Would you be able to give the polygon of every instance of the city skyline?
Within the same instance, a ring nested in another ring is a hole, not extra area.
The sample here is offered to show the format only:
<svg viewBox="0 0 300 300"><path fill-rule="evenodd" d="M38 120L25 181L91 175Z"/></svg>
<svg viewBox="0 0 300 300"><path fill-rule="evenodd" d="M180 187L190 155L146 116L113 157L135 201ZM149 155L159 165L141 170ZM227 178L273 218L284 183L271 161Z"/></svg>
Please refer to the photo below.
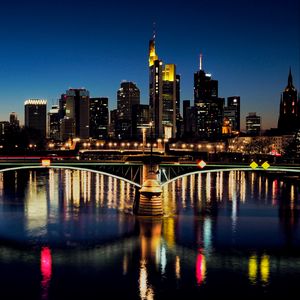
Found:
<svg viewBox="0 0 300 300"><path fill-rule="evenodd" d="M56 104L60 94L70 87L77 88L84 87L89 90L93 97L108 97L110 110L116 107L117 91L121 81L126 80L135 82L141 91L141 104L148 104L148 41L152 34L152 22L156 21L156 50L166 63L175 63L181 78L181 100L189 99L193 102L193 75L199 68L199 53L203 52L203 69L219 81L219 97L241 96L241 113L242 129L244 129L245 116L250 112L255 111L261 116L263 129L276 127L279 114L280 95L287 82L288 71L291 65L295 86L299 91L299 4L295 1L288 1L284 4L274 3L269 8L268 1L258 6L256 1L241 4L234 1L224 4L219 1L193 3L189 0L182 11L180 4L176 3L172 7L163 2L160 8L150 12L136 6L137 2L117 3L120 9L114 10L113 4L100 4L92 0L81 6L76 0L71 7L66 0L64 3L52 2L47 4L30 1L25 5L21 3L18 10L14 10L13 4L3 5L1 24L5 30L1 34L4 44L0 52L3 59L0 66L0 76L3 87L0 97L1 105L0 120L7 120L11 111L16 111L23 124L23 101L29 98L48 98L48 112L52 104ZM81 22L69 24L72 15L84 7ZM166 16L175 17L176 23L165 22ZM197 21L199 17L199 11L203 22ZM60 17L56 24L54 16ZM246 16L243 11L244 6L247 11ZM9 18L13 12L15 18Z"/></svg>

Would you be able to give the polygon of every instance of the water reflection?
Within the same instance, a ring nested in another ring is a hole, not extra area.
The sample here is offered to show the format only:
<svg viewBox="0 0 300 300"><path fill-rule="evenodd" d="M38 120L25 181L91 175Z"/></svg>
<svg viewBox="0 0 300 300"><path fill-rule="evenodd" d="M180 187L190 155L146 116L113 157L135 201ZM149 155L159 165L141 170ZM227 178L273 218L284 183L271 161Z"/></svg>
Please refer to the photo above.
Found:
<svg viewBox="0 0 300 300"><path fill-rule="evenodd" d="M280 177L268 176L258 173L230 172L205 174L182 178L163 189L164 208L167 215L162 218L136 218L130 213L136 190L127 183L105 176L88 172L48 170L16 172L0 176L0 275L5 287L5 282L21 281L17 274L29 270L28 281L37 283L35 288L43 299L73 298L78 294L84 294L87 299L107 292L113 298L144 299L168 298L181 299L189 293L192 299L204 296L222 296L234 293L241 297L247 291L254 295L276 295L278 291L277 285L284 290L292 291L300 279L299 185L294 182L286 182ZM26 249L1 245L6 241L17 241L18 245L29 244ZM65 285L60 286L61 279Z"/></svg>
<svg viewBox="0 0 300 300"><path fill-rule="evenodd" d="M52 261L51 250L47 247L43 247L41 251L41 260L40 265L42 277L41 285L42 289L42 299L48 299L48 295L50 282L52 273Z"/></svg>

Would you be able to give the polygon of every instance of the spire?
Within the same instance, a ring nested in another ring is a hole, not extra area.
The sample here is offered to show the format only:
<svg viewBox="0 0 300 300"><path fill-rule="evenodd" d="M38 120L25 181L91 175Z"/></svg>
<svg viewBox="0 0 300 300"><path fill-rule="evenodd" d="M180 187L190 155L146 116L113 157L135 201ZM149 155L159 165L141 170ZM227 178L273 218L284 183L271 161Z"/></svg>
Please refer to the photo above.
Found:
<svg viewBox="0 0 300 300"><path fill-rule="evenodd" d="M201 52L200 55L200 60L199 69L202 70L202 60L203 56Z"/></svg>
<svg viewBox="0 0 300 300"><path fill-rule="evenodd" d="M289 69L288 83L288 87L292 87L293 85L293 80L291 70L291 66Z"/></svg>
<svg viewBox="0 0 300 300"><path fill-rule="evenodd" d="M156 31L155 26L156 25L154 21L153 24L153 34L152 38L149 43L149 64L150 68L152 65L153 67L154 61L158 60L158 57L156 53L155 46Z"/></svg>
<svg viewBox="0 0 300 300"><path fill-rule="evenodd" d="M153 22L153 41L155 41L156 33L156 24L157 23Z"/></svg>

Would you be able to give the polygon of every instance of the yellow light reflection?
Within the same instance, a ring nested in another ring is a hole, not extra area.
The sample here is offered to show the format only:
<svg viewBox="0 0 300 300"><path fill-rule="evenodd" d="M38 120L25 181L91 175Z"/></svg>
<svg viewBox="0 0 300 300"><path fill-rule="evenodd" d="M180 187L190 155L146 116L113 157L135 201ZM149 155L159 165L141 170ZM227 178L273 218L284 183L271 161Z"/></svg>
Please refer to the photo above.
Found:
<svg viewBox="0 0 300 300"><path fill-rule="evenodd" d="M180 279L181 277L181 272L180 261L180 257L178 256L176 256L175 261L175 271L176 279Z"/></svg>
<svg viewBox="0 0 300 300"><path fill-rule="evenodd" d="M154 299L154 292L152 287L148 282L148 277L146 261L145 259L144 259L140 261L140 268L139 285L140 299L143 300L150 300Z"/></svg>
<svg viewBox="0 0 300 300"><path fill-rule="evenodd" d="M265 255L263 255L261 259L260 270L261 274L261 278L262 282L266 284L269 280L270 268L270 261L269 256Z"/></svg>
<svg viewBox="0 0 300 300"><path fill-rule="evenodd" d="M175 223L174 218L168 217L170 218L164 218L163 221L163 235L166 242L169 248L173 248L175 244Z"/></svg>
<svg viewBox="0 0 300 300"><path fill-rule="evenodd" d="M255 285L257 282L257 276L258 266L257 257L256 255L252 255L249 259L248 270L248 277L251 284Z"/></svg>

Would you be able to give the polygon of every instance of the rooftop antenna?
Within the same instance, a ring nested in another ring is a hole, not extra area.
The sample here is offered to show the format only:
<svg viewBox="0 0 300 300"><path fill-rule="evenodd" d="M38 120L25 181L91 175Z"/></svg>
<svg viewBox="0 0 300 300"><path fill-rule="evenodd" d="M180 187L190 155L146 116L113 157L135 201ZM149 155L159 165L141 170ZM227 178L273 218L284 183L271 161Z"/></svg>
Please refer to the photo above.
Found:
<svg viewBox="0 0 300 300"><path fill-rule="evenodd" d="M153 40L155 40L156 36L156 24L157 23L153 22Z"/></svg>
<svg viewBox="0 0 300 300"><path fill-rule="evenodd" d="M202 70L202 60L203 56L201 51L200 56L200 60L199 69Z"/></svg>

